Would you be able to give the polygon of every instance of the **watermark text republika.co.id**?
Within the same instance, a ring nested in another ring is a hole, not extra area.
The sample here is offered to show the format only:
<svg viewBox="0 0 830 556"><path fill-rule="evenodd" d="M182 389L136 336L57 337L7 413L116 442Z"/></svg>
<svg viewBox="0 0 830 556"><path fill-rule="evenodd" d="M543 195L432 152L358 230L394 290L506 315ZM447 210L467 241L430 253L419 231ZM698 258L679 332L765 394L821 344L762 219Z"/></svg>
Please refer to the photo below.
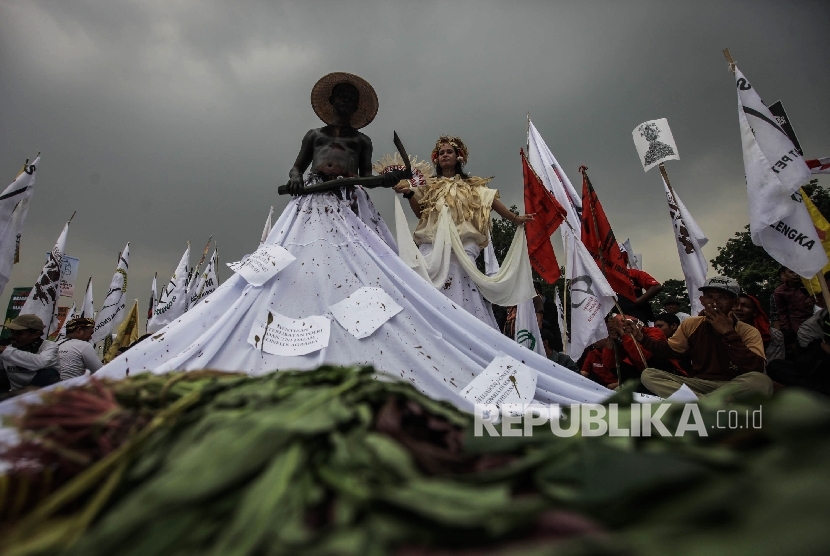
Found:
<svg viewBox="0 0 830 556"><path fill-rule="evenodd" d="M534 428L548 424L554 436L569 437L579 434L586 437L597 436L627 437L682 436L689 433L708 437L711 430L761 429L762 425L762 408L718 409L713 418L705 420L697 403L683 403L681 417L664 420L669 409L679 404L663 403L621 405L615 404L573 404L566 406L533 403L529 404L504 404L500 406L489 404L475 404L474 415L474 436L532 436Z"/></svg>

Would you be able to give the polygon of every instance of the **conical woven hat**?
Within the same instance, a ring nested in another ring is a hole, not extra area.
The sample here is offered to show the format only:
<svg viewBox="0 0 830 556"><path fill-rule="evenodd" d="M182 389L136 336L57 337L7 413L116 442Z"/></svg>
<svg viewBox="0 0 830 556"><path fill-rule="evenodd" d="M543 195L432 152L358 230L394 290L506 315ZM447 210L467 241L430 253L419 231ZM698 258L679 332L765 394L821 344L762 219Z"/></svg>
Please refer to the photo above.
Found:
<svg viewBox="0 0 830 556"><path fill-rule="evenodd" d="M351 117L351 125L356 129L362 128L369 124L377 114L378 106L378 101L376 93L372 86L364 79L356 75L343 72L336 72L325 75L314 86L311 93L311 104L316 114L323 122L330 124L336 119L333 108L329 101L333 88L337 85L343 83L349 83L355 86L359 93L359 101L357 110Z"/></svg>

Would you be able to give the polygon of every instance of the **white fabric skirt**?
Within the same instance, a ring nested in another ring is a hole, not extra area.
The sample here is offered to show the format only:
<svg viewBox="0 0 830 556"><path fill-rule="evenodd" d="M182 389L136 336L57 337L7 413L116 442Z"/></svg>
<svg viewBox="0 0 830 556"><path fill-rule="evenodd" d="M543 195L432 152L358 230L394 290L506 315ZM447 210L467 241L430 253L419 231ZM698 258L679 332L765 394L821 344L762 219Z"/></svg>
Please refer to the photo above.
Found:
<svg viewBox="0 0 830 556"><path fill-rule="evenodd" d="M341 200L329 192L292 198L270 233L266 243L281 245L297 259L262 286L249 285L239 274L231 277L209 296L171 324L103 367L95 376L119 379L144 371L163 373L175 370L212 369L247 372L256 376L280 370L313 369L324 364L373 364L380 379L384 373L412 383L419 391L472 412L473 405L458 393L500 354L513 356L538 372L536 399L541 402L576 403L597 403L609 396L611 391L521 346L449 299L404 263L396 253L391 234L364 191L356 191L359 216L353 209L353 200ZM247 342L249 334L264 305L274 312L294 318L330 314L328 308L363 287L382 287L403 309L367 338L357 339L332 319L328 346L316 352L298 356L277 356L262 351ZM472 288L462 280L461 287L472 294Z"/></svg>
<svg viewBox="0 0 830 556"><path fill-rule="evenodd" d="M443 286L439 287L439 291L456 304L460 306L487 325L498 330L498 325L493 313L491 304L482 295L475 284L464 269L460 266L454 251L450 256L450 265L447 279ZM474 243L465 243L464 247L467 254L474 264L481 249ZM426 256L433 250L433 244L420 244L419 251Z"/></svg>

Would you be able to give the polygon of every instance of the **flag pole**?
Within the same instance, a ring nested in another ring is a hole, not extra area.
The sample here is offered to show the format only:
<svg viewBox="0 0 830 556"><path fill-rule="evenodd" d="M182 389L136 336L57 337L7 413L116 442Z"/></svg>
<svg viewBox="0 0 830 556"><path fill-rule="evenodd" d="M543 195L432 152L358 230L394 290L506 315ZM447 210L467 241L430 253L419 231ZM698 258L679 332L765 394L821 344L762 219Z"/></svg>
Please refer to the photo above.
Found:
<svg viewBox="0 0 830 556"><path fill-rule="evenodd" d="M816 276L818 279L821 289L822 296L825 302L826 307L830 308L830 292L828 289L828 285L823 274L820 271Z"/></svg>
<svg viewBox="0 0 830 556"><path fill-rule="evenodd" d="M563 302L562 306L563 310L563 325L565 329L564 331L565 337L568 341L563 347L565 355L567 355L569 350L570 338L569 327L567 318L568 314L568 296L567 294L569 287L564 287L565 285L563 282ZM568 264L569 258L567 241L563 241L566 259L566 264ZM567 275L564 281L568 281ZM567 223L567 218L563 221ZM569 222L568 225L570 227Z"/></svg>
<svg viewBox="0 0 830 556"><path fill-rule="evenodd" d="M736 64L730 53L728 48L723 49L723 53L729 65L728 68L734 75L735 71Z"/></svg>

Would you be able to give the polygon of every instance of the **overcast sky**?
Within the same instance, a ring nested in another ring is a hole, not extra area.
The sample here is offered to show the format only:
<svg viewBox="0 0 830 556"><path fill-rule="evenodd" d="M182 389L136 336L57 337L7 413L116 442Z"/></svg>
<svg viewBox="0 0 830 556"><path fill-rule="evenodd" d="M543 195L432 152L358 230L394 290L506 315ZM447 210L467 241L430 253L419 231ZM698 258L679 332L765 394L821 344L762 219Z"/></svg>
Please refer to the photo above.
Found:
<svg viewBox="0 0 830 556"><path fill-rule="evenodd" d="M87 277L93 276L96 310L100 308L120 250L131 241L128 296L145 308L154 271L162 284L170 277L189 239L193 246L193 265L210 234L219 242L222 281L231 273L224 265L256 249L269 205L279 214L288 200L275 192L286 179L306 130L321 125L309 105L310 90L318 78L331 71L355 72L376 87L380 105L376 120L363 130L374 140L375 158L394 151L392 131L397 130L411 155L427 158L439 134L461 135L470 149L469 172L493 179L506 205L522 202L520 147L525 146L527 112L577 189L582 189L578 167L585 164L619 240L629 239L644 258L646 270L660 280L682 277L658 170L643 173L630 132L643 121L666 117L682 158L666 164L673 186L711 241L703 250L708 260L748 219L735 90L721 50L727 47L767 104L782 99L808 158L830 155L830 73L828 69L830 14L826 2L701 1L455 2L325 2L207 1L0 0L0 177L10 184L26 158L44 152L22 241L22 257L0 302L4 312L12 286L31 286L65 222L76 209L66 252L81 259L75 299L80 305ZM371 196L392 228L392 192L375 190Z"/></svg>

